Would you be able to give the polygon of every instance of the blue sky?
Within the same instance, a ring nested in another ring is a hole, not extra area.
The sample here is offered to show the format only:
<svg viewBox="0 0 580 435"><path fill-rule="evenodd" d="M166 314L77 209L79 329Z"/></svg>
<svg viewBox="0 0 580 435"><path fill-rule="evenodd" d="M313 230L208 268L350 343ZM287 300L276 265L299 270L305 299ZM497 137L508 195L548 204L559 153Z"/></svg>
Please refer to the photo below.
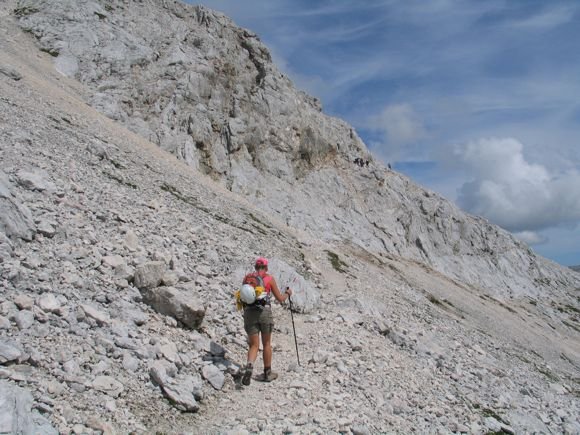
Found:
<svg viewBox="0 0 580 435"><path fill-rule="evenodd" d="M255 31L268 46L278 67L290 77L298 87L321 99L326 113L340 117L352 124L375 155L423 185L441 193L469 212L481 215L516 234L531 245L535 251L565 265L580 264L580 11L580 2L567 0L362 0L356 1L336 0L318 1L292 0L208 0L204 5L223 12L240 25Z"/></svg>

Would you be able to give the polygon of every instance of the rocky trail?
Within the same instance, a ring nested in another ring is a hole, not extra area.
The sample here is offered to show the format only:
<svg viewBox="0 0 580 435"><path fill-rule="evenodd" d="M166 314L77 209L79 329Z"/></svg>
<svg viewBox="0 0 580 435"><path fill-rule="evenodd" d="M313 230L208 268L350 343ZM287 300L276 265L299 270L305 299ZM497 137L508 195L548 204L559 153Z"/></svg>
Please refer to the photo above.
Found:
<svg viewBox="0 0 580 435"><path fill-rule="evenodd" d="M500 287L506 272L485 289L474 284L478 273L493 266L467 270L475 274L461 281L458 264L475 264L474 255L456 261L452 255L436 264L386 249L376 249L379 240L365 231L338 233L348 215L365 215L376 198L399 197L409 206L403 185L411 197L424 193L394 172L355 170L347 160L329 160L321 186L339 184L361 195L342 201L335 221L315 214L301 220L300 212L287 213L289 204L268 212L256 201L158 146L131 127L104 115L88 103L95 95L91 87L54 69L55 53L39 51L35 35L22 32L16 10L26 18L28 2L1 2L0 8L0 433L148 434L153 433L462 433L580 433L580 351L577 282L554 265L533 265L552 279L543 294L537 287ZM291 320L288 308L275 305L274 368L281 376L275 381L238 388L234 381L247 349L241 314L234 309L233 292L257 255L270 257L272 272L282 286L291 285L295 291L295 323L302 366L297 366ZM454 218L434 217L429 228L420 217L406 227L384 227L397 240L428 232ZM320 206L314 190L302 205L310 210ZM95 18L104 25L100 13L113 3L104 1ZM374 183L368 196L358 187L369 184ZM446 274L444 269L455 260L458 266ZM532 262L526 250L516 255ZM501 232L494 229L489 239L495 240ZM324 196L336 196L330 186Z"/></svg>

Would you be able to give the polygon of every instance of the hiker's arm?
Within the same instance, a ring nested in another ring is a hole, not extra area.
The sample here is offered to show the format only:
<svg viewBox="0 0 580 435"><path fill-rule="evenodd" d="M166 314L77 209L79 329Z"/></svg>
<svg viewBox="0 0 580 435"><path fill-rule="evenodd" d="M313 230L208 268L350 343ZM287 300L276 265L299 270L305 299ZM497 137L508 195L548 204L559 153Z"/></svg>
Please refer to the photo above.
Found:
<svg viewBox="0 0 580 435"><path fill-rule="evenodd" d="M286 294L282 295L277 285L276 281L272 277L271 287L272 285L272 291L276 299L281 303L285 302L290 296L292 294L292 290L288 288L285 293Z"/></svg>

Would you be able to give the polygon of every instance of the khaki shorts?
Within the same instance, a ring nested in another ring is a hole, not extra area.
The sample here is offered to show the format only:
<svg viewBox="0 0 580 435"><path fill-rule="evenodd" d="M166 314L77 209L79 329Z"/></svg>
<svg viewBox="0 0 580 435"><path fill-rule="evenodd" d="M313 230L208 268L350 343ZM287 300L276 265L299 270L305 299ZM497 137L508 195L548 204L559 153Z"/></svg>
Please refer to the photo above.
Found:
<svg viewBox="0 0 580 435"><path fill-rule="evenodd" d="M266 334L271 334L273 330L274 324L271 306L266 306L262 308L256 307L247 307L244 311L244 329L248 335L255 335L259 333Z"/></svg>

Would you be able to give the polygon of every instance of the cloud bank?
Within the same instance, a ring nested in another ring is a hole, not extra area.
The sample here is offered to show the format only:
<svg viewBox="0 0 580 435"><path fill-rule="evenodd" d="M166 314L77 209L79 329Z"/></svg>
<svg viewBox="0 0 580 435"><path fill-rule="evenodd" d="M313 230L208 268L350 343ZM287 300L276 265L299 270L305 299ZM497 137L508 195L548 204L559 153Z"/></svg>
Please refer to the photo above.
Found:
<svg viewBox="0 0 580 435"><path fill-rule="evenodd" d="M543 165L526 161L523 144L513 138L489 138L470 142L453 148L452 160L460 166L462 170L471 175L471 180L463 184L458 191L458 204L473 214L482 215L506 229L520 234L521 239L534 243L543 241L542 237L529 233L555 226L575 226L580 220L580 172L572 170L562 173L552 173Z"/></svg>

